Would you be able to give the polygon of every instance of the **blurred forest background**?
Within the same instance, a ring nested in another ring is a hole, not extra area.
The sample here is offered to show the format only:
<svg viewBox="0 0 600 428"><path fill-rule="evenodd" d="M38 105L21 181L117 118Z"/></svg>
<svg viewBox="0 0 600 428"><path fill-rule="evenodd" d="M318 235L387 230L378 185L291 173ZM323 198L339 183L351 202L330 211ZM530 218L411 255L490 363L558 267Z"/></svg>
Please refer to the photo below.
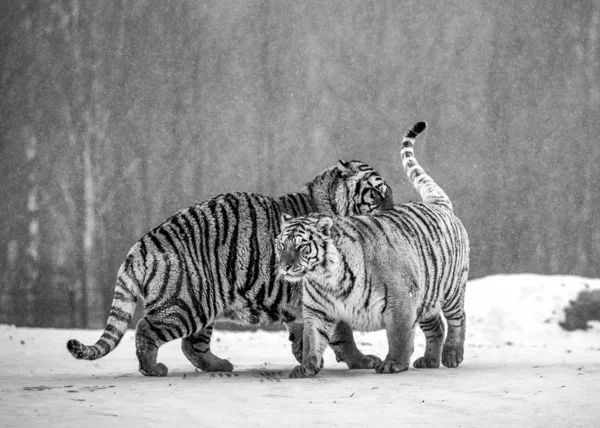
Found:
<svg viewBox="0 0 600 428"><path fill-rule="evenodd" d="M180 209L227 191L247 191L273 195L299 191L308 180L339 159L360 159L374 166L392 185L397 203L417 198L401 168L398 140L412 123L424 119L430 126L417 143L416 155L425 168L448 193L471 238L471 277L514 272L600 276L600 1L494 0L285 1L261 0L210 1L120 0L107 1L55 0L9 0L0 5L0 323L53 327L102 327L106 321L117 271L127 251L143 234Z"/></svg>

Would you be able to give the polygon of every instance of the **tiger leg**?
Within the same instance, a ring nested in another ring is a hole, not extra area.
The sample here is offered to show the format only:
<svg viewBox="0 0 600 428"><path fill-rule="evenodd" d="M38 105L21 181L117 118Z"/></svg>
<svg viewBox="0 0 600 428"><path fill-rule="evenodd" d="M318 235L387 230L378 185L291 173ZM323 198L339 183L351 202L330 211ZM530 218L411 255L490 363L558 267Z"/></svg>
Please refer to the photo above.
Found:
<svg viewBox="0 0 600 428"><path fill-rule="evenodd" d="M419 324L426 338L426 348L424 356L417 359L412 365L416 368L439 368L440 363L445 330L443 322L440 314L437 315L427 320L419 321Z"/></svg>
<svg viewBox="0 0 600 428"><path fill-rule="evenodd" d="M464 295L468 274L468 268L465 268L459 280L457 281L455 290L444 304L442 308L448 327L448 333L443 347L442 356L442 364L447 367L452 368L457 367L463 361L464 351L464 344L466 332L466 316L464 310Z"/></svg>
<svg viewBox="0 0 600 428"><path fill-rule="evenodd" d="M336 325L329 344L336 356L337 362L345 362L349 369L369 369L377 367L381 364L381 360L377 356L371 355L365 355L359 351L354 340L353 331L350 325L343 321L339 321Z"/></svg>
<svg viewBox="0 0 600 428"><path fill-rule="evenodd" d="M411 305L403 305L400 303L387 308L384 314L384 322L388 341L389 351L385 359L375 370L378 373L396 373L408 370L410 363L410 359L414 350L414 331L416 323L416 308Z"/></svg>
<svg viewBox="0 0 600 428"><path fill-rule="evenodd" d="M289 375L290 378L299 378L314 377L320 370L322 366L322 356L325 349L329 342L335 326L335 322L331 320L325 320L314 317L304 317L302 364L295 367Z"/></svg>
<svg viewBox="0 0 600 428"><path fill-rule="evenodd" d="M212 353L210 349L210 343L214 325L210 324L198 332L190 336L183 338L181 346L184 354L189 361L196 367L203 371L210 372L232 372L233 366L228 360L219 358Z"/></svg>
<svg viewBox="0 0 600 428"><path fill-rule="evenodd" d="M466 316L462 307L458 310L448 311L444 310L444 314L448 325L448 335L443 346L442 357L442 364L449 368L456 368L463 361L464 351L464 345L466 329Z"/></svg>
<svg viewBox="0 0 600 428"><path fill-rule="evenodd" d="M296 359L300 364L302 363L303 347L303 322L290 322L288 323L284 323L289 333L288 339L291 343L292 353ZM322 357L320 368L322 369L324 365L324 360Z"/></svg>
<svg viewBox="0 0 600 428"><path fill-rule="evenodd" d="M136 353L139 363L139 371L146 376L165 376L169 373L167 368L164 364L156 362L159 347L165 343L173 339L167 339L168 333L162 321L154 318L146 316L139 321L136 330Z"/></svg>
<svg viewBox="0 0 600 428"><path fill-rule="evenodd" d="M287 329L289 334L288 338L291 343L292 353L298 362L298 363L302 363L303 339L303 322L292 322L284 323Z"/></svg>

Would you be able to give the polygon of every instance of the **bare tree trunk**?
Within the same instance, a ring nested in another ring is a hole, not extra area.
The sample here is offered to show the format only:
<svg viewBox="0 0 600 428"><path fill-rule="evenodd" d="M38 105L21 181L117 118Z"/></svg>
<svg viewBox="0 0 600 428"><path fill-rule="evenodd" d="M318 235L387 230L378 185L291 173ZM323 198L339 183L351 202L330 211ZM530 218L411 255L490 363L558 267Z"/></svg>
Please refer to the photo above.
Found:
<svg viewBox="0 0 600 428"><path fill-rule="evenodd" d="M261 162L263 166L260 170L259 191L266 194L274 195L275 191L275 179L274 162L270 161L274 157L273 143L274 136L272 128L273 114L271 109L275 102L275 97L273 85L273 77L271 69L271 56L270 47L272 11L268 0L264 0L261 7L262 25L261 29L263 38L260 51L261 58L263 89L264 93L261 101L264 103L262 107L260 116L262 123L260 134L261 136L259 143L262 149L262 158Z"/></svg>
<svg viewBox="0 0 600 428"><path fill-rule="evenodd" d="M0 323L14 323L16 318L14 308L14 295L13 291L18 278L19 243L17 239L11 239L6 246L6 258L3 264L2 281L0 284Z"/></svg>
<svg viewBox="0 0 600 428"><path fill-rule="evenodd" d="M87 318L85 327L92 328L102 327L102 320L105 316L103 295L100 289L100 285L98 281L99 266L99 257L96 238L97 232L96 204L95 187L91 154L91 146L89 136L84 136L84 145L82 154L83 166L84 196L83 200L84 206L83 254L85 301Z"/></svg>
<svg viewBox="0 0 600 428"><path fill-rule="evenodd" d="M23 265L23 288L25 301L24 324L30 326L35 325L36 319L36 290L39 277L39 258L40 236L40 225L38 201L39 191L36 177L37 149L37 140L32 129L26 128L25 137L27 141L25 147L26 151L27 167L29 173L27 177L27 207L26 207L28 227L28 234L26 239L25 250Z"/></svg>

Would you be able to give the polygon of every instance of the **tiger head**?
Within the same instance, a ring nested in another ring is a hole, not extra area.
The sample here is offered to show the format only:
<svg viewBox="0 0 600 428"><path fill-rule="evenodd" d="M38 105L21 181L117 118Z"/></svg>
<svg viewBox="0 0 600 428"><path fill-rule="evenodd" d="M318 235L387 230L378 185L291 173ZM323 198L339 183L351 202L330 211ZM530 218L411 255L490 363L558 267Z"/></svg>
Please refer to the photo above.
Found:
<svg viewBox="0 0 600 428"><path fill-rule="evenodd" d="M337 165L326 170L307 185L307 189L317 207L317 211L325 214L345 216L354 215L366 215L393 208L393 197L391 189L377 171L361 161L354 160L349 162L340 160Z"/></svg>
<svg viewBox="0 0 600 428"><path fill-rule="evenodd" d="M325 216L313 216L293 218L283 213L281 232L276 239L276 254L279 266L279 275L289 282L297 282L307 276L320 276L330 274L339 264L339 253L332 241L331 236L332 219Z"/></svg>

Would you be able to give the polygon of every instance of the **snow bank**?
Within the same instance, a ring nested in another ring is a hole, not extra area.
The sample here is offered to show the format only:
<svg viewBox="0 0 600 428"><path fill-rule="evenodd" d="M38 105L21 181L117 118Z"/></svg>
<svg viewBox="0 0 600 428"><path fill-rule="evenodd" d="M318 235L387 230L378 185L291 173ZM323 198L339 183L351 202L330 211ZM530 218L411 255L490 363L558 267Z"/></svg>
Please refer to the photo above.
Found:
<svg viewBox="0 0 600 428"><path fill-rule="evenodd" d="M574 276L547 276L527 274L518 275L496 275L470 281L467 286L465 308L467 315L467 343L471 344L532 346L537 347L561 345L571 347L587 347L600 348L600 324L592 322L593 328L585 332L579 331L568 332L559 327L559 322L564 320L564 309L582 290L600 289L600 279L591 279Z"/></svg>

